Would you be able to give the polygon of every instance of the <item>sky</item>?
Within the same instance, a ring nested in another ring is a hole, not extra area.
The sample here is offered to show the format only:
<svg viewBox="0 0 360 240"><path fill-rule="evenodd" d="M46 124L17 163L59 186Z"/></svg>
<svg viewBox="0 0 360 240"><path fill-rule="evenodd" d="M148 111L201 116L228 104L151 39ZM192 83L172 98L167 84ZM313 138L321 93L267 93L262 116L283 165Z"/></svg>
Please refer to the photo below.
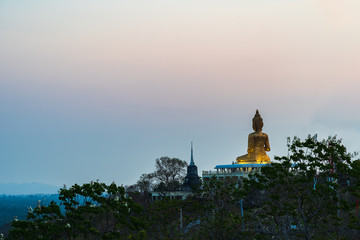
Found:
<svg viewBox="0 0 360 240"><path fill-rule="evenodd" d="M358 93L360 88L360 0L198 0L194 1L156 0L104 0L60 0L12 1L0 0L0 183L19 183L36 182L60 186L97 180L126 185L134 184L141 174L153 171L156 157L167 156L190 161L190 142L194 141L194 158L200 172L210 170L219 164L229 164L247 151L247 135L252 132L251 121L257 108L264 120L263 132L268 133L271 147L269 157L287 155L286 138L296 136L301 138L317 133L320 140L336 134L350 151L360 151L360 118Z"/></svg>

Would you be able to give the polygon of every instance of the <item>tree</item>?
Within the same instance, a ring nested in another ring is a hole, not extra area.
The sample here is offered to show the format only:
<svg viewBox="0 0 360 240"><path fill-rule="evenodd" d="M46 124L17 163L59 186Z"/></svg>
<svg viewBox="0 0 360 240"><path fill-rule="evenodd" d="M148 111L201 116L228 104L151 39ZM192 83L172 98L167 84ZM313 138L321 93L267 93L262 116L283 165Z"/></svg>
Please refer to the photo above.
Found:
<svg viewBox="0 0 360 240"><path fill-rule="evenodd" d="M211 239L216 240L218 239L225 240L248 239L250 236L243 227L246 217L242 216L241 211L241 199L243 199L245 194L242 189L237 187L238 183L237 181L220 181L214 178L209 181L204 183L203 187L192 200L197 204L197 218L200 226L194 228L191 232L195 237L194 239Z"/></svg>
<svg viewBox="0 0 360 240"><path fill-rule="evenodd" d="M154 174L142 174L136 184L141 192L143 193L147 193L151 192L152 188L153 188L153 184Z"/></svg>
<svg viewBox="0 0 360 240"><path fill-rule="evenodd" d="M176 199L171 199L165 198L154 201L145 208L144 207L145 224L147 227L147 239L151 240L178 239L207 239L198 232L200 225L200 220L204 213L203 201L199 198L191 196L184 200Z"/></svg>
<svg viewBox="0 0 360 240"><path fill-rule="evenodd" d="M126 191L128 195L132 197L135 202L143 206L144 207L148 205L151 201L151 192L153 188L153 179L152 174L142 174L136 184L130 185L131 186L126 186Z"/></svg>
<svg viewBox="0 0 360 240"><path fill-rule="evenodd" d="M248 195L257 190L257 194L253 194L250 204L256 202L260 204L250 206L249 214L252 218L247 226L252 232L264 239L275 237L281 239L315 239L327 236L331 238L347 237L352 238L348 224L349 209L346 194L348 186L349 173L351 161L351 156L346 149L335 136L319 142L313 137L309 136L304 142L295 137L289 146L289 156L275 157L278 162L274 162L268 167L263 167L260 173L253 174L250 178L244 181L244 188L248 190Z"/></svg>
<svg viewBox="0 0 360 240"><path fill-rule="evenodd" d="M168 191L166 192L177 190L181 186L185 176L187 164L186 161L181 160L177 158L162 157L156 160L155 167L155 171L152 175L156 183L156 187L155 187L157 191Z"/></svg>
<svg viewBox="0 0 360 240"><path fill-rule="evenodd" d="M34 240L51 239L115 239L143 237L145 232L141 231L143 224L137 214L141 213L141 207L130 198L126 196L124 188L113 183L109 185L97 182L91 182L81 186L76 184L69 188L61 188L59 194L60 206L53 202L48 205L43 206L39 206L33 210L29 211L26 221L13 221L13 228L10 232L9 239L30 239ZM65 212L61 211L62 206Z"/></svg>
<svg viewBox="0 0 360 240"><path fill-rule="evenodd" d="M351 165L350 175L351 179L350 181L351 183L349 191L351 195L349 201L350 199L350 207L352 210L352 214L349 215L349 219L350 223L349 224L352 229L354 229L354 236L356 236L358 240L359 238L360 240L360 211L359 207L360 203L360 160L355 160Z"/></svg>
<svg viewBox="0 0 360 240"><path fill-rule="evenodd" d="M155 160L155 171L151 173L147 174L142 174L136 184L127 187L127 191L128 190L133 193L138 192L145 195L152 191L156 191L162 193L179 190L181 187L185 177L186 169L187 165L186 161L181 160L177 158L161 157Z"/></svg>
<svg viewBox="0 0 360 240"><path fill-rule="evenodd" d="M179 200L162 199L153 202L146 208L144 212L146 225L148 230L148 239L166 240L177 239L181 239L182 234L180 227L180 209L183 203Z"/></svg>

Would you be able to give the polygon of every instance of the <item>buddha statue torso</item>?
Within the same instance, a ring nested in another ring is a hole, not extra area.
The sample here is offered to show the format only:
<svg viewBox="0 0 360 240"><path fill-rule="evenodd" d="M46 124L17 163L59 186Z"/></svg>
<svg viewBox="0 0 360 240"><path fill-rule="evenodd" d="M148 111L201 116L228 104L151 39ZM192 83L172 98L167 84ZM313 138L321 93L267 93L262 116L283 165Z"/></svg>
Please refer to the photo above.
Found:
<svg viewBox="0 0 360 240"><path fill-rule="evenodd" d="M248 151L247 149L248 154L247 154L237 157L236 161L241 164L242 163L270 163L270 158L266 153L266 151L270 151L269 139L267 134L261 132L263 125L263 121L257 109L254 119L253 117L253 129L256 131L248 135Z"/></svg>

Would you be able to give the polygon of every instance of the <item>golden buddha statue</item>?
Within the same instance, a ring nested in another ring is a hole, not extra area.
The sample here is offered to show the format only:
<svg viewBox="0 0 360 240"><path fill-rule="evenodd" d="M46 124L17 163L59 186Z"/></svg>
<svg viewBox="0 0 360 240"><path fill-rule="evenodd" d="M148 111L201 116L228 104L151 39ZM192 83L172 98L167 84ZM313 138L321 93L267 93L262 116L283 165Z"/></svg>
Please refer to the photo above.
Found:
<svg viewBox="0 0 360 240"><path fill-rule="evenodd" d="M248 154L237 157L236 161L240 164L253 163L257 163L255 164L262 163L270 163L270 158L266 153L266 151L270 151L270 148L268 136L266 133L262 133L263 121L263 120L260 115L258 110L256 110L256 113L252 121L252 126L255 132L249 134L248 139L248 151L247 149Z"/></svg>

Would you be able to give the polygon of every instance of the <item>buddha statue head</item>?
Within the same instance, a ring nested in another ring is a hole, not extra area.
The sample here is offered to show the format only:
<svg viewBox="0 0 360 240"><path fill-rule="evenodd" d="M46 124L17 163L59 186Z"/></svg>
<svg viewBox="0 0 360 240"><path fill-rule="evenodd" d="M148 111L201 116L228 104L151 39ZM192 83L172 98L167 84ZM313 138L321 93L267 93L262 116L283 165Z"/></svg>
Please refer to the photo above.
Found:
<svg viewBox="0 0 360 240"><path fill-rule="evenodd" d="M262 130L263 124L263 120L260 115L258 110L256 110L256 113L253 119L252 120L253 124L252 125L254 131L257 132L261 132Z"/></svg>

